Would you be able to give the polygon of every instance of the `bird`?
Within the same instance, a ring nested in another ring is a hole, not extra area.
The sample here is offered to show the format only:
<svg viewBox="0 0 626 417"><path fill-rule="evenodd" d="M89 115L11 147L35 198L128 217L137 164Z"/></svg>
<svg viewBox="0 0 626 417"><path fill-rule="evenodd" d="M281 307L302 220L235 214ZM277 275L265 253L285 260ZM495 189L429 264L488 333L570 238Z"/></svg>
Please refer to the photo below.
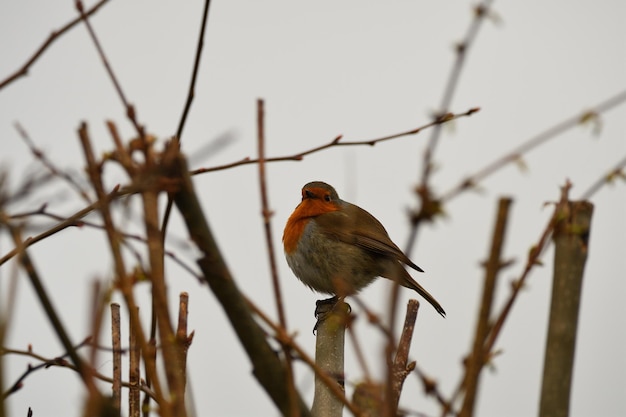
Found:
<svg viewBox="0 0 626 417"><path fill-rule="evenodd" d="M444 317L446 313L437 300L418 283L414 280L405 268L405 264L418 272L423 272L391 239L383 225L371 214L358 206L342 200L331 185L320 181L306 183L302 189L302 200L287 220L282 239L287 263L298 279L312 290L342 298L357 293L379 277L387 278L415 291L431 304L438 313Z"/></svg>

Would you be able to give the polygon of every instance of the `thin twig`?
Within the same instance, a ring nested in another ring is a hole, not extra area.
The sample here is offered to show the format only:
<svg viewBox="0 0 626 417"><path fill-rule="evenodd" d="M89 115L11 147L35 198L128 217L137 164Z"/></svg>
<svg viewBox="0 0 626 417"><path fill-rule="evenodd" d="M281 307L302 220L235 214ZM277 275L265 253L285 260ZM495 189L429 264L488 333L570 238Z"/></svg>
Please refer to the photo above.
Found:
<svg viewBox="0 0 626 417"><path fill-rule="evenodd" d="M346 327L348 331L349 336L352 341L352 345L354 349L356 357L357 362L364 373L364 377L366 381L372 381L370 370L362 350L360 341L357 337L356 333L354 329L354 325L355 318L353 315L349 315L346 319L347 321Z"/></svg>
<svg viewBox="0 0 626 417"><path fill-rule="evenodd" d="M574 115L550 127L544 131L529 139L523 142L511 151L486 166L475 173L465 178L458 184L450 190L441 195L440 200L442 202L448 201L462 192L472 188L482 180L512 162L519 160L521 156L540 145L554 138L570 129L580 125L582 120L590 114L594 114L598 115L626 102L626 90L619 93L601 102L594 106L589 110Z"/></svg>
<svg viewBox="0 0 626 417"><path fill-rule="evenodd" d="M474 17L462 42L457 45L456 50L456 58L450 72L441 102L438 110L438 114L443 114L447 113L452 104L452 100L458 84L467 56L469 50L473 44L477 36L478 32L488 13L492 0L484 0L481 4L475 7L474 12ZM434 152L439 141L442 126L438 125L432 130L424 156L422 169L421 186L426 188L430 180L430 174L432 173Z"/></svg>
<svg viewBox="0 0 626 417"><path fill-rule="evenodd" d="M417 134L426 129L449 122L456 119L469 116L479 111L479 108L471 108L465 112L456 114L449 113L445 114L431 122L417 128L373 139L354 141L342 141L343 136L339 135L329 142L325 144L306 150L296 154L278 157L265 158L265 163L271 162L288 161L300 161L306 156L329 148L341 146L373 146L380 142L383 142L403 137ZM260 160L247 157L238 161L218 166L206 168L202 168L191 171L191 175L194 175L228 169L244 165L255 164Z"/></svg>
<svg viewBox="0 0 626 417"><path fill-rule="evenodd" d="M189 88L187 98L179 123L176 133L176 137L179 147L182 140L182 136L184 128L191 105L195 96L195 88L203 47L210 6L210 0L205 0L202 21L198 41L192 76ZM164 212L161 228L163 232L163 238L165 239L167 228L173 205L173 201L170 195L168 199Z"/></svg>
<svg viewBox="0 0 626 417"><path fill-rule="evenodd" d="M74 189L85 202L90 203L92 202L87 192L78 182L77 180L68 173L58 168L53 162L48 159L43 151L37 147L23 126L19 122L15 122L14 126L20 136L26 144L35 158L40 161L43 166L49 171L52 176L58 177L65 181L70 187Z"/></svg>
<svg viewBox="0 0 626 417"><path fill-rule="evenodd" d="M39 215L59 221L64 222L69 218L51 212L47 210L47 205L44 204L37 209L30 211L12 214L7 217L10 219L17 219ZM164 254L195 278L202 284L205 283L202 277L195 271L193 267L179 258L175 251L167 250L164 250ZM127 248L134 253L137 258L141 258L139 255L132 246L128 244L127 240L134 240L146 244L147 242L145 237L135 234L120 231L120 236L123 237L121 243ZM84 226L105 231L105 226L97 223L85 220L77 220L69 226L79 227L80 228Z"/></svg>
<svg viewBox="0 0 626 417"><path fill-rule="evenodd" d="M206 30L211 0L205 0L201 26L198 41L192 75L186 102L179 123L176 134L176 136L180 144L182 138L182 134L191 105L195 96L195 87L202 54L202 50L204 45L204 38Z"/></svg>
<svg viewBox="0 0 626 417"><path fill-rule="evenodd" d="M43 363L35 366L28 365L27 370L13 383L9 389L2 393L2 399L4 399L10 395L20 390L23 386L23 381L32 373L40 369L55 366L67 367L78 372L78 368L65 360L71 354L67 353L52 359L48 359L34 353L33 353L29 344L29 349L26 351L14 349L1 348L2 355L11 354L26 356L36 359ZM80 343L73 347L74 352L89 343L90 337L88 337Z"/></svg>
<svg viewBox="0 0 626 417"><path fill-rule="evenodd" d="M474 17L462 42L457 45L456 50L456 58L452 66L440 105L437 111L439 115L447 113L452 104L452 100L458 84L462 70L466 61L467 54L475 41L479 30L484 20L489 14L489 8L492 0L483 0L482 4L475 6L474 13ZM436 125L431 132L423 158L420 185L416 188L416 192L421 199L422 207L422 212L427 213L432 209L431 202L430 179L434 165L434 155L442 130L440 125ZM421 220L429 218L430 213L423 216L415 215L411 216L411 226L405 249L405 253L409 256L412 251L415 244Z"/></svg>
<svg viewBox="0 0 626 417"><path fill-rule="evenodd" d="M0 83L0 90L12 82L23 76L27 75L30 68L52 44L57 39L75 26L81 21L81 17L77 17L58 29L53 31L49 36L28 60L25 64L14 73L2 81ZM101 0L89 9L84 12L84 15L88 17L92 15L109 0Z"/></svg>
<svg viewBox="0 0 626 417"><path fill-rule="evenodd" d="M383 335L388 339L392 338L392 334L389 328L384 325L381 321L379 316L371 310L357 294L351 296L351 299L355 301L358 306L364 311L367 317L368 322L373 325L380 330Z"/></svg>
<svg viewBox="0 0 626 417"><path fill-rule="evenodd" d="M464 385L465 394L459 417L473 417L478 390L480 374L483 368L485 361L483 345L489 330L489 323L496 285L496 280L501 270L507 264L502 260L502 255L510 206L513 201L509 198L500 198L498 208L489 257L485 264L485 276L482 297L479 309L472 351L466 362Z"/></svg>
<svg viewBox="0 0 626 417"><path fill-rule="evenodd" d="M558 215L569 191L571 184L568 182L562 189L562 195L561 200L557 203L553 213L535 245L532 246L527 256L527 260L521 275L511 283L511 290L508 298L505 304L490 325L489 330L483 345L483 361L488 362L494 355L493 348L518 296L520 291L524 286L526 280L535 266L540 265L540 256L549 245L553 230L555 225L558 220ZM462 375L453 393L449 404L454 404L463 391L463 387L466 377ZM451 407L442 409L441 417L450 414L455 414Z"/></svg>
<svg viewBox="0 0 626 417"><path fill-rule="evenodd" d="M264 102L260 98L257 102L257 121L258 143L258 151L259 185L261 197L262 211L262 217L263 221L269 261L276 306L280 325L286 329L287 325L278 273L278 269L275 257L275 252L271 229L271 218L273 214L269 207L269 201L267 189L265 165L265 142L264 119Z"/></svg>
<svg viewBox="0 0 626 417"><path fill-rule="evenodd" d="M605 185L613 182L620 177L622 180L626 180L626 174L625 170L626 166L626 157L625 157L617 163L610 171L591 185L581 196L579 200L583 201L588 200Z"/></svg>
<svg viewBox="0 0 626 417"><path fill-rule="evenodd" d="M283 329L287 329L287 322L285 314L282 293L279 278L271 227L271 217L273 213L269 207L269 203L265 167L265 139L264 116L264 101L261 99L257 99L257 128L259 182L262 210L262 216L264 228L268 259L270 266L273 292L280 325ZM289 401L289 411L291 416L298 417L298 407L295 387L293 377L293 370L291 356L288 347L283 345L285 360Z"/></svg>
<svg viewBox="0 0 626 417"><path fill-rule="evenodd" d="M47 358L33 352L32 349L24 350L6 348L1 347L2 354L10 354L30 357L43 363L33 366L29 365L27 369L10 388L2 394L3 398L17 391L23 387L23 381L32 373L40 369L46 369L53 366L62 367L78 372L77 368L64 359L67 354L54 358ZM113 378L100 374L93 370L91 375L100 381L111 384L113 383ZM137 389L145 393L148 397L155 398L154 393L144 385L137 385ZM75 347L77 349L90 344L90 337L89 337ZM132 388L132 383L121 381L121 387Z"/></svg>
<svg viewBox="0 0 626 417"><path fill-rule="evenodd" d="M440 391L436 380L428 376L419 368L419 367L415 367L415 374L421 382L425 393L430 396L433 396L441 407L445 414L451 412L455 414L452 406L453 402L447 399L442 395Z"/></svg>
<svg viewBox="0 0 626 417"><path fill-rule="evenodd" d="M118 303L112 303L110 307L111 313L111 329L113 353L113 373L112 396L113 405L118 412L121 410L121 384L122 380L121 347L121 329L120 306Z"/></svg>
<svg viewBox="0 0 626 417"><path fill-rule="evenodd" d="M540 256L550 243L550 238L554 229L555 224L559 220L559 216L562 211L562 207L567 204L569 190L572 184L568 182L562 188L561 193L562 195L560 200L556 205L554 212L536 244L531 249L528 255L527 262L520 277L512 283L511 292L508 299L505 304L490 330L490 331L485 343L484 350L485 358L489 357L502 328L520 291L533 268L540 263L539 260Z"/></svg>
<svg viewBox="0 0 626 417"><path fill-rule="evenodd" d="M140 125L137 119L134 107L129 103L117 78L109 62L88 18L81 0L75 0L75 6L80 15L80 18L84 23L101 59L118 95L122 102L126 112L126 115L133 125L139 137L144 139L145 135L145 131L144 127Z"/></svg>

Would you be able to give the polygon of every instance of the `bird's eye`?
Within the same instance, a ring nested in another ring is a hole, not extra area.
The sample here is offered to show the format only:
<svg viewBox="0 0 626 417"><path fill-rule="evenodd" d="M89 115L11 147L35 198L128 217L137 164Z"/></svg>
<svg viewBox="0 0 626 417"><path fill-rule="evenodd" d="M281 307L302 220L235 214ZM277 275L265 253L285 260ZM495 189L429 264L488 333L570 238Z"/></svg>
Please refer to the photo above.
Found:
<svg viewBox="0 0 626 417"><path fill-rule="evenodd" d="M324 196L324 200L327 202L330 202L331 201L331 197L330 194L325 194Z"/></svg>

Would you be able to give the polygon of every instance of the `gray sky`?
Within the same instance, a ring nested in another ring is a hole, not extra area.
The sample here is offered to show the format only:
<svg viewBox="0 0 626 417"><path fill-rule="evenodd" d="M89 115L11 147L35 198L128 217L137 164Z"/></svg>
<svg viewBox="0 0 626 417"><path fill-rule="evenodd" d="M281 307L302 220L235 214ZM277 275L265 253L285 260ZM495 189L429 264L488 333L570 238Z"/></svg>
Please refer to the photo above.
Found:
<svg viewBox="0 0 626 417"><path fill-rule="evenodd" d="M410 1L320 1L316 2L242 1L213 2L195 99L183 137L183 149L190 155L192 168L213 166L256 155L256 98L265 98L268 156L291 155L327 142L342 133L345 140L371 139L425 125L440 102L454 57L453 49L470 24L472 2ZM487 20L469 54L451 110L459 113L478 106L482 111L445 128L435 158L434 190L441 193L536 134L624 90L626 69L626 3L619 1L556 1L494 2L498 22ZM519 275L529 248L537 241L552 211L543 204L558 199L559 187L568 177L574 185L571 195L575 199L626 155L626 119L623 104L601 115L601 133L595 136L591 125L573 128L524 157L525 171L511 164L480 184L480 192L466 192L445 206L447 217L422 229L412 259L427 272L415 277L442 303L449 316L444 320L422 302L411 353L425 372L438 380L443 394L450 395L462 371L461 360L470 347L482 277L480 261L486 258L498 196L515 198L504 254L518 262L501 275L496 311L508 295L510 279ZM9 172L14 187L37 166L13 125L17 120L57 166L81 173L84 163L76 132L81 120L87 122L98 153L113 148L103 122L113 119L126 139L134 133L83 25L56 41L22 78L0 92L0 166ZM125 92L150 132L162 140L174 135L186 97L203 2L127 1L112 1L91 20ZM595 207L581 309L571 410L572 417L626 415L623 397L626 375L625 303L626 193L620 182L593 195ZM333 183L340 196L368 210L385 225L391 237L403 248L408 236L406 209L415 205L412 189L418 180L424 147L429 136L429 132L369 147L338 148L312 155L299 162L281 162L267 166L275 243L279 248L283 225L299 199L301 185L314 179ZM278 414L250 374L250 366L213 296L178 266L168 265L172 301L181 290L190 292L190 327L197 333L189 354L191 385L199 415L245 416ZM553 255L551 249L543 255L544 267L534 270L497 344L503 353L493 361L494 372L483 373L477 412L481 416L525 416L537 414ZM194 177L209 220L240 288L275 317L262 225L256 166L248 166ZM111 277L111 263L102 232L85 228L65 231L33 247L31 253L76 343L88 335L91 284ZM19 69L52 31L76 16L72 1L25 1L0 3L0 80ZM37 416L79 416L77 404L83 394L75 374L55 367L29 376L23 389L8 400L9 415L24 415L30 405ZM62 353L27 282L20 279L7 345L52 357ZM290 331L298 331L298 341L312 353L315 340L311 333L315 295L297 281L279 252L278 256ZM10 211L33 209L46 200L52 212L67 215L83 207L80 199L64 184L56 183ZM436 416L439 409L432 399L425 399L416 378L408 379L401 405ZM360 322L356 329L373 364L378 362L381 338ZM175 215L169 247L191 264L196 253L178 243L187 236ZM362 293L373 308L384 312L387 283L375 282ZM4 384L12 383L31 360L5 356L8 371ZM233 140L211 156L197 153L222 134ZM348 383L358 382L363 375L347 345ZM310 399L313 377L300 365L296 371L301 388ZM0 269L1 305L5 305L12 264ZM138 211L134 208L119 221L124 230L138 230ZM106 168L107 186L126 182L120 170ZM99 371L109 372L111 359L101 354ZM1 236L0 254L13 248L8 238ZM414 295L408 290L402 293L403 301Z"/></svg>

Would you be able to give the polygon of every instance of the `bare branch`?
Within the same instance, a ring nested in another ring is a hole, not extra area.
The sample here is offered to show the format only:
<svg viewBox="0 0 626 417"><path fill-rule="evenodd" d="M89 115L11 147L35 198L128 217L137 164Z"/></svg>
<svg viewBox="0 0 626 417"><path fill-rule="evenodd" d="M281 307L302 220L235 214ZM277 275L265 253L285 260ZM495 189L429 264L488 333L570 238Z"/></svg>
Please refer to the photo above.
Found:
<svg viewBox="0 0 626 417"><path fill-rule="evenodd" d="M448 201L462 192L473 187L484 179L510 163L516 161L531 150L572 128L579 126L584 116L590 112L597 114L603 113L626 102L626 90L619 93L593 106L591 110L576 114L550 127L544 131L525 141L511 151L486 166L475 173L465 178L457 185L450 190L442 194L440 198L441 202Z"/></svg>
<svg viewBox="0 0 626 417"><path fill-rule="evenodd" d="M586 190L581 196L580 200L588 200L605 185L613 183L617 179L626 180L626 174L625 170L626 166L626 157L624 157L612 168L605 175L599 179Z"/></svg>
<svg viewBox="0 0 626 417"><path fill-rule="evenodd" d="M393 396L387 400L394 413L397 409L404 382L408 376L415 367L415 363L409 365L408 356L413 335L419 307L419 302L414 299L409 299L407 306L403 330L401 334L393 363L391 374L391 392Z"/></svg>
<svg viewBox="0 0 626 417"><path fill-rule="evenodd" d="M204 42L204 38L206 30L211 0L205 0L201 26L198 41L192 75L186 102L179 123L176 133L176 136L179 142L181 142L183 131L189 111L195 95L195 88Z"/></svg>
<svg viewBox="0 0 626 417"><path fill-rule="evenodd" d="M5 348L0 348L3 355L10 355L10 354L29 357L43 363L33 366L29 365L22 375L13 383L11 388L6 391L2 394L2 399L23 388L23 381L32 373L41 369L47 369L51 367L61 367L69 369L73 371L78 372L77 368L72 364L64 359L69 355L67 353L61 356L54 358L47 358L34 352L30 346L28 350L24 350ZM114 379L98 373L92 369L92 376L100 381L112 384ZM147 386L138 384L136 389L145 393L149 398L155 398L154 394ZM88 337L74 348L79 349L84 346L90 345L90 337ZM129 382L121 381L121 387L131 388L134 386Z"/></svg>
<svg viewBox="0 0 626 417"><path fill-rule="evenodd" d="M80 15L80 18L84 23L101 59L110 78L114 85L115 89L123 104L126 112L126 115L135 128L139 137L144 139L145 135L145 130L143 126L141 126L137 120L135 109L128 101L118 80L109 62L88 18L81 0L76 0L75 5Z"/></svg>
<svg viewBox="0 0 626 417"><path fill-rule="evenodd" d="M273 291L280 325L287 330L287 324L277 266L271 227L271 221L272 213L269 207L265 167L265 140L264 117L264 101L260 98L257 102L257 115L258 153L259 185L261 197L262 213L268 259L270 267ZM291 357L288 347L283 345L283 351L285 355L285 367L287 379L287 386L289 398L289 416L298 417L298 410L297 395L293 377L293 370Z"/></svg>
<svg viewBox="0 0 626 417"><path fill-rule="evenodd" d="M417 128L406 131L372 139L346 142L342 140L342 134L336 137L328 143L306 150L296 154L286 156L265 158L265 162L294 161L300 161L306 156L330 148L340 146L373 146L380 142L383 142L417 134L426 129L449 122L456 119L469 116L479 111L479 108L472 108L463 113L454 114L450 113L442 115L431 122ZM247 157L238 161L214 167L196 169L198 170L191 171L191 175L195 175L200 174L233 168L239 166L258 163L259 159L252 159Z"/></svg>
<svg viewBox="0 0 626 417"><path fill-rule="evenodd" d="M588 253L589 236L594 205L585 201L568 201L556 224L553 236L555 247L552 292L548 327L538 416L565 417L569 416L571 392L580 303L584 271Z"/></svg>
<svg viewBox="0 0 626 417"><path fill-rule="evenodd" d="M284 365L276 355L268 343L262 330L251 314L250 308L235 282L223 258L207 222L188 173L186 162L178 150L178 145L174 141L165 152L163 167L170 177L179 181L179 189L174 195L174 203L181 214L191 238L202 253L198 263L208 284L223 308L231 324L254 367L253 373L266 392L285 416L289 414L290 409L286 376ZM298 406L301 415L308 415L308 411L303 401L299 399Z"/></svg>
<svg viewBox="0 0 626 417"><path fill-rule="evenodd" d="M171 417L171 411L165 398L157 376L156 365L148 349L148 344L137 314L137 309L132 288L132 283L126 273L126 269L120 246L121 240L120 234L114 224L107 197L104 188L101 176L101 164L96 161L91 144L86 123L82 123L78 131L87 164L87 170L98 199L101 203L98 207L103 219L111 252L113 257L116 279L127 307L143 354L147 375L151 378L158 403L162 407L163 417Z"/></svg>
<svg viewBox="0 0 626 417"><path fill-rule="evenodd" d="M340 400L353 415L358 416L362 416L361 411L354 406L347 398L344 392L334 379L318 367L314 359L309 356L304 349L299 346L292 337L285 332L279 325L275 323L259 308L249 299L246 299L247 304L256 315L272 329L275 333L274 337L280 342L289 345L296 355L314 371L316 378L319 378L332 392L334 396Z"/></svg>
<svg viewBox="0 0 626 417"><path fill-rule="evenodd" d="M111 313L111 323L113 355L113 374L112 395L112 399L114 406L118 412L121 410L121 384L122 380L121 349L121 328L120 305L116 303L112 303L110 307Z"/></svg>
<svg viewBox="0 0 626 417"><path fill-rule="evenodd" d="M452 99L457 87L463 67L467 57L467 53L473 44L480 28L485 19L488 15L490 5L493 0L485 0L479 5L474 8L474 17L463 40L456 46L456 57L450 73L438 111L438 116L447 113L452 103ZM441 130L441 126L437 124L431 133L423 160L421 182L421 187L428 187L433 166L433 156L440 137ZM410 247L406 252L411 253Z"/></svg>
<svg viewBox="0 0 626 417"><path fill-rule="evenodd" d="M30 68L41 56L52 43L75 26L81 21L81 17L77 17L69 22L59 29L53 30L47 39L35 52L22 67L2 81L0 83L0 90L14 81L23 76L27 75ZM101 0L89 9L84 12L84 15L88 17L92 15L102 7L102 6L110 0Z"/></svg>
<svg viewBox="0 0 626 417"><path fill-rule="evenodd" d="M511 198L500 198L489 257L485 265L485 277L481 302L479 308L472 352L467 359L464 381L465 396L459 417L469 417L473 416L478 389L480 373L485 362L484 351L484 342L489 330L489 321L495 292L496 282L499 273L505 264L501 259L508 218L509 209L512 202Z"/></svg>
<svg viewBox="0 0 626 417"><path fill-rule="evenodd" d="M65 181L70 187L74 189L85 202L90 203L92 202L87 192L78 182L77 180L68 173L58 168L53 162L48 159L43 151L37 147L23 126L19 122L15 122L15 127L19 134L26 144L35 158L40 161L43 166L49 171L52 176L58 177Z"/></svg>
<svg viewBox="0 0 626 417"><path fill-rule="evenodd" d="M468 29L463 41L456 46L456 58L452 66L440 105L437 111L439 116L447 113L452 104L452 99L457 87L463 67L467 57L468 52L475 41L479 30L486 17L489 15L489 7L493 0L483 0L481 4L475 7L474 12L474 17ZM438 144L441 133L441 125L436 125L432 131L425 151L423 157L421 177L420 182L416 190L417 195L421 198L423 209L431 210L430 185L430 179L434 165L433 160L435 151ZM411 218L411 228L404 253L410 256L416 241L418 230L422 220L428 219L428 216L423 216L413 215Z"/></svg>

